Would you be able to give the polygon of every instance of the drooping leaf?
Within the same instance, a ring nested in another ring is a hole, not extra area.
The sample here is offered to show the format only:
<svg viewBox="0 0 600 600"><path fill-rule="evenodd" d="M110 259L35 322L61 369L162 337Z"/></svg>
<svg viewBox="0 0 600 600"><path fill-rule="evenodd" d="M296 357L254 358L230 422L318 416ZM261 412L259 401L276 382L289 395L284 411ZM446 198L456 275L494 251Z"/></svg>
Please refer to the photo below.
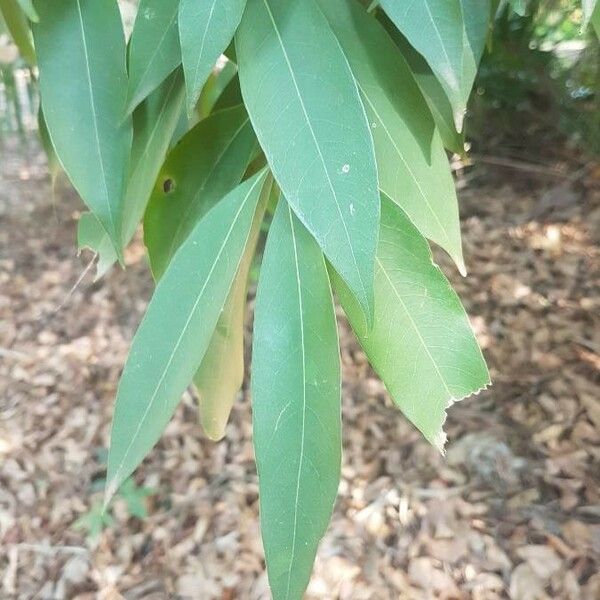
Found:
<svg viewBox="0 0 600 600"><path fill-rule="evenodd" d="M6 24L9 33L23 58L31 65L35 65L36 61L36 55L33 46L31 33L26 16L17 0L0 0L0 12Z"/></svg>
<svg viewBox="0 0 600 600"><path fill-rule="evenodd" d="M119 386L114 413L108 463L106 499L110 499L120 485L137 467L159 438L172 415L183 392L190 383L205 354L242 258L257 209L266 174L262 172L234 189L199 222L175 256L167 271L158 284L141 324L134 338Z"/></svg>
<svg viewBox="0 0 600 600"><path fill-rule="evenodd" d="M181 54L179 40L177 19L179 4L179 0L141 0L138 9L130 42L129 53L129 80L126 111L129 113L145 98L162 83L165 79L181 62Z"/></svg>
<svg viewBox="0 0 600 600"><path fill-rule="evenodd" d="M336 278L336 288L342 305L372 365L385 384L395 402L406 416L432 444L442 451L446 437L443 428L447 408L455 402L479 391L489 384L489 375L483 358L460 301L441 271L433 262L428 245L401 210L384 196L382 203L382 221L376 265L375 286L375 301L376 311L373 329L367 333L361 324L358 307L341 280Z"/></svg>
<svg viewBox="0 0 600 600"><path fill-rule="evenodd" d="M147 209L144 221L144 239L148 249L151 268L156 279L160 278L178 247L182 243L198 221L217 202L240 182L254 151L256 140L248 117L243 106L215 113L195 126L170 153L158 178Z"/></svg>
<svg viewBox="0 0 600 600"><path fill-rule="evenodd" d="M129 244L138 224L142 218L174 133L183 110L185 91L182 71L179 69L172 74L134 111L133 118L134 133L126 195L124 205L123 234L123 245Z"/></svg>
<svg viewBox="0 0 600 600"><path fill-rule="evenodd" d="M367 321L371 319L373 308L372 279L379 215L376 166L371 132L354 78L339 44L315 0L249 0L236 39L240 83L245 103L258 138L282 192L300 219L315 238L330 261L358 297Z"/></svg>
<svg viewBox="0 0 600 600"><path fill-rule="evenodd" d="M434 126L434 122L408 66L383 27L353 0L319 0L319 4L342 47L356 78L371 125L379 174L379 188L400 205L420 231L445 249L455 261L461 272L465 271L462 253L457 199L454 184L442 142Z"/></svg>
<svg viewBox="0 0 600 600"><path fill-rule="evenodd" d="M381 5L398 28L418 52L423 55L445 89L452 106L456 128L460 132L462 128L468 93L464 95L466 86L463 80L464 39L464 28L460 0L422 0L418 2L399 2L395 0L382 0Z"/></svg>
<svg viewBox="0 0 600 600"><path fill-rule="evenodd" d="M214 106L214 110L220 110L238 105L243 103L239 81L237 74L228 84L219 97Z"/></svg>
<svg viewBox="0 0 600 600"><path fill-rule="evenodd" d="M397 30L388 29L388 32L400 50L411 70L432 114L445 148L454 153L463 154L465 138L464 133L457 133L455 125L453 111L445 91L437 78L425 60L407 41Z"/></svg>
<svg viewBox="0 0 600 600"><path fill-rule="evenodd" d="M244 319L246 311L247 282L262 224L262 213L255 218L240 266L212 338L201 365L194 377L193 381L199 396L199 412L200 422L207 436L216 442L224 437L228 419L236 396L242 386L244 377ZM270 193L271 185L264 185L263 192L267 198ZM260 203L266 206L266 198Z"/></svg>
<svg viewBox="0 0 600 600"><path fill-rule="evenodd" d="M592 24L594 28L599 39L600 39L600 5L596 6L596 7L591 19Z"/></svg>
<svg viewBox="0 0 600 600"><path fill-rule="evenodd" d="M36 5L40 20L33 28L40 75L41 100L48 130L59 159L74 186L109 235L118 254L121 254L121 234L123 199L132 135L131 119L123 120L127 79L125 67L125 43L120 14L116 3L111 0L41 0Z"/></svg>
<svg viewBox="0 0 600 600"><path fill-rule="evenodd" d="M287 203L280 200L269 234L260 275L255 312L252 376L253 416L253 435L259 480L261 528L273 600L300 600L307 586L319 542L330 520L339 482L341 457L340 364L336 323L328 275L323 255L318 245L297 218Z"/></svg>
<svg viewBox="0 0 600 600"><path fill-rule="evenodd" d="M95 216L89 212L85 212L80 217L77 229L77 239L79 252L86 247L98 255L96 269L95 280L102 278L118 259L112 243L106 232Z"/></svg>
<svg viewBox="0 0 600 600"><path fill-rule="evenodd" d="M595 10L597 4L597 0L582 0L583 16L583 27L585 28L591 20Z"/></svg>
<svg viewBox="0 0 600 600"><path fill-rule="evenodd" d="M206 82L213 68L214 64L230 43L239 24L246 4L246 0L207 0L200 2L196 0L181 0L179 11L179 32L181 43L181 50L186 82L188 114L192 113L200 95L202 88Z"/></svg>
<svg viewBox="0 0 600 600"><path fill-rule="evenodd" d="M38 109L38 129L39 135L47 160L48 169L51 179L53 193L58 176L62 169L49 135L41 107Z"/></svg>

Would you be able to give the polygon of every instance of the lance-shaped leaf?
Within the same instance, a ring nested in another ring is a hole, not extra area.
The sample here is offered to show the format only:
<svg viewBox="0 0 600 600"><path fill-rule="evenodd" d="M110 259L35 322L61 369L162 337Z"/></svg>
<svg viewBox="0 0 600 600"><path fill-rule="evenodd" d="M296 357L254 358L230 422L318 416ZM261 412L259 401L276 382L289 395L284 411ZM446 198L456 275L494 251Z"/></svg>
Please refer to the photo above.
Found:
<svg viewBox="0 0 600 600"><path fill-rule="evenodd" d="M463 81L464 29L460 0L422 0L418 2L398 2L398 0L381 0L381 5L398 28L418 52L422 54L442 84L453 107L454 117L457 130L461 132L468 97L465 93L465 85Z"/></svg>
<svg viewBox="0 0 600 600"><path fill-rule="evenodd" d="M196 110L201 119L206 117L216 110L216 104L233 79L236 78L237 68L235 64L228 60L222 69L217 70L213 70L202 90L201 94L196 106ZM234 104L230 104L230 106L238 105L243 103L240 93L239 99Z"/></svg>
<svg viewBox="0 0 600 600"><path fill-rule="evenodd" d="M181 54L179 42L177 19L179 4L179 0L141 0L138 9L130 42L129 53L129 81L127 99L127 113L131 112L137 105L162 83L167 76L181 63Z"/></svg>
<svg viewBox="0 0 600 600"><path fill-rule="evenodd" d="M40 19L33 28L39 67L42 104L47 127L59 160L77 191L109 235L117 252L121 254L121 230L123 199L132 135L131 119L123 121L127 79L125 67L125 43L120 14L116 3L111 0L56 0L38 2L36 6Z"/></svg>
<svg viewBox="0 0 600 600"><path fill-rule="evenodd" d="M133 112L133 126L134 132L128 182L124 205L123 228L123 243L128 245L145 210L182 112L185 94L182 70L177 70L162 84Z"/></svg>
<svg viewBox="0 0 600 600"><path fill-rule="evenodd" d="M243 258L209 346L193 381L199 396L199 412L200 422L205 432L210 439L217 441L223 438L235 397L243 384L244 374L244 319L246 311L247 282L262 224L263 212L259 210L254 221ZM263 189L264 199L260 205L266 207L268 197L271 191L271 185L265 185Z"/></svg>
<svg viewBox="0 0 600 600"><path fill-rule="evenodd" d="M383 197L381 230L376 264L375 287L375 322L372 330L366 333L362 326L358 307L340 279L336 278L336 288L342 305L372 365L385 384L395 402L407 417L433 445L442 450L446 439L443 429L447 408L455 402L479 391L489 385L489 375L483 358L460 301L441 271L433 262L428 245L401 210L388 199Z"/></svg>
<svg viewBox="0 0 600 600"><path fill-rule="evenodd" d="M203 87L212 71L214 64L230 43L239 24L246 4L246 0L181 0L179 11L179 30L182 57L186 81L188 114L192 114Z"/></svg>
<svg viewBox="0 0 600 600"><path fill-rule="evenodd" d="M353 0L319 0L319 5L326 16L344 51L356 78L371 125L378 165L380 189L400 205L420 231L445 249L455 261L461 272L465 271L462 253L457 199L454 184L441 138L435 129L430 112L407 64L384 28Z"/></svg>
<svg viewBox="0 0 600 600"><path fill-rule="evenodd" d="M151 267L155 278L160 278L178 247L185 239L195 225L220 199L240 182L254 151L256 140L248 117L243 107L238 107L215 113L195 126L177 145L170 154L158 178L146 212L144 223L144 239L148 249Z"/></svg>
<svg viewBox="0 0 600 600"><path fill-rule="evenodd" d="M595 7L596 8L592 16L591 21L594 28L599 39L600 39L600 5Z"/></svg>
<svg viewBox="0 0 600 600"><path fill-rule="evenodd" d="M5 22L9 33L23 58L31 65L35 65L36 61L35 51L33 47L31 33L26 16L17 0L0 0L0 12Z"/></svg>
<svg viewBox="0 0 600 600"><path fill-rule="evenodd" d="M371 132L355 81L345 56L327 21L314 0L249 0L236 39L239 75L244 100L258 138L282 192L300 219L315 238L328 258L359 299L367 321L371 319L373 308L373 267L379 220L377 173Z"/></svg>
<svg viewBox="0 0 600 600"><path fill-rule="evenodd" d="M319 247L285 202L280 200L269 234L260 275L255 312L252 376L253 414L253 435L259 482L261 528L272 595L275 600L300 600L307 586L319 542L330 520L339 482L341 457L340 364L336 323L328 275L323 255Z"/></svg>
<svg viewBox="0 0 600 600"><path fill-rule="evenodd" d="M141 324L134 338L119 386L114 413L108 464L106 499L110 499L123 481L132 473L157 441L172 415L183 392L190 383L206 352L244 252L261 194L266 175L263 171L234 189L198 224L175 256L168 270L158 284Z"/></svg>

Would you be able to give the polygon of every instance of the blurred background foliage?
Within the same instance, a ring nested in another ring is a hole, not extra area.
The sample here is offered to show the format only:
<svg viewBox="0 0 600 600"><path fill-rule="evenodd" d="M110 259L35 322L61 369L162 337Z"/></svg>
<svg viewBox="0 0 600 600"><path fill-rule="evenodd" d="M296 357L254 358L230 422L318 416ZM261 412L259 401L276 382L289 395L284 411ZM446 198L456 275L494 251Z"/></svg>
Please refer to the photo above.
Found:
<svg viewBox="0 0 600 600"><path fill-rule="evenodd" d="M600 153L600 45L591 27L582 33L581 0L521 0L511 2L502 0L499 4L497 15L471 99L467 130L467 138L473 150L485 153L501 147L513 156L531 157L531 148L538 145L543 154L564 152L575 148L588 153ZM24 134L37 128L37 99L34 74L9 39L5 25L0 19L0 137L17 132ZM126 28L130 28L135 9L131 3L124 3L123 14Z"/></svg>

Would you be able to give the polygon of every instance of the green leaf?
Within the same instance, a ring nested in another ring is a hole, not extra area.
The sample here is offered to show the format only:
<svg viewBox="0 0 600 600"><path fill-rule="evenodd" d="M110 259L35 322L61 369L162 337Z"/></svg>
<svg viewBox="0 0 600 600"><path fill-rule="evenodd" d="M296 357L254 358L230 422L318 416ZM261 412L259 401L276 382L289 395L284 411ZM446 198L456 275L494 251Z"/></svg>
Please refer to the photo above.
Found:
<svg viewBox="0 0 600 600"><path fill-rule="evenodd" d="M388 199L383 196L382 209L382 221L376 266L375 285L375 301L376 311L373 329L367 333L361 324L360 313L353 298L339 278L335 282L335 287L343 307L372 365L386 385L393 399L407 417L433 445L442 450L446 439L443 429L447 408L455 402L481 390L489 384L489 374L467 317L458 297L438 267L434 265L428 245L401 210Z"/></svg>
<svg viewBox="0 0 600 600"><path fill-rule="evenodd" d="M260 232L262 223L262 213L254 221L243 258L209 346L193 381L199 396L199 410L200 422L207 436L216 442L224 437L227 423L235 398L243 383L244 375L244 324L246 309L247 288L248 278ZM271 185L265 185L263 192L267 198L271 190ZM266 205L266 198L261 204Z"/></svg>
<svg viewBox="0 0 600 600"><path fill-rule="evenodd" d="M261 270L256 302L254 330L252 390L253 398L253 435L259 480L261 528L273 600L301 600L308 583L319 542L329 524L339 483L341 462L340 363L335 315L326 265L321 250L286 202L280 201L270 230Z"/></svg>
<svg viewBox="0 0 600 600"><path fill-rule="evenodd" d="M179 4L179 0L141 0L139 6L130 42L129 53L129 80L127 100L127 113L132 112L135 107L164 81L167 76L181 63L181 54L179 42L177 19Z"/></svg>
<svg viewBox="0 0 600 600"><path fill-rule="evenodd" d="M117 253L121 254L121 231L123 199L132 135L131 120L122 120L127 81L125 66L125 43L120 14L116 3L111 0L41 0L36 5L41 20L33 28L39 67L42 104L48 130L57 154L67 174L84 201L100 222L111 239Z"/></svg>
<svg viewBox="0 0 600 600"><path fill-rule="evenodd" d="M127 188L124 205L123 230L123 244L127 245L131 240L144 213L155 183L159 174L183 109L185 93L182 71L180 69L171 74L133 113L133 126L134 132Z"/></svg>
<svg viewBox="0 0 600 600"><path fill-rule="evenodd" d="M32 0L16 0L25 14L30 21L35 22L39 22L39 17L33 5Z"/></svg>
<svg viewBox="0 0 600 600"><path fill-rule="evenodd" d="M398 28L418 52L422 54L439 79L447 94L452 106L456 128L460 132L462 128L468 93L464 95L466 86L463 80L464 36L464 28L460 0L424 0L406 3L395 0L382 0L381 5Z"/></svg>
<svg viewBox="0 0 600 600"><path fill-rule="evenodd" d="M38 130L43 149L46 155L48 166L48 170L51 178L52 190L54 195L56 181L62 169L48 132L41 105L38 111Z"/></svg>
<svg viewBox="0 0 600 600"><path fill-rule="evenodd" d="M593 13L591 21L594 28L599 39L600 39L600 5L598 5Z"/></svg>
<svg viewBox="0 0 600 600"><path fill-rule="evenodd" d="M434 128L433 120L406 62L382 26L353 0L319 0L320 5L340 43L356 78L371 125L379 174L379 188L400 205L420 231L445 249L455 261L461 272L465 271L462 253L457 199L454 184L441 138Z"/></svg>
<svg viewBox="0 0 600 600"><path fill-rule="evenodd" d="M246 106L259 140L282 192L302 222L313 235L328 258L358 297L368 323L373 313L373 269L379 219L376 164L370 129L354 78L340 46L314 0L249 0L236 39L240 83Z"/></svg>
<svg viewBox="0 0 600 600"><path fill-rule="evenodd" d="M80 251L85 248L90 249L98 255L98 261L96 265L96 271L95 280L101 279L117 260L117 256L111 241L104 229L95 216L89 212L81 214L78 224L77 233L78 247Z"/></svg>
<svg viewBox="0 0 600 600"><path fill-rule="evenodd" d="M457 133L455 125L453 111L447 96L441 84L425 60L407 41L396 29L388 29L388 32L398 47L409 66L430 110L443 142L446 149L457 154L464 154L465 133Z"/></svg>
<svg viewBox="0 0 600 600"><path fill-rule="evenodd" d="M196 224L220 199L240 182L249 163L256 145L256 140L248 117L243 107L239 107L215 113L195 126L170 153L158 178L146 212L144 223L144 239L148 249L151 268L156 279L160 278L175 252Z"/></svg>
<svg viewBox="0 0 600 600"><path fill-rule="evenodd" d="M209 344L245 250L266 175L264 171L234 189L200 221L174 257L167 271L159 282L132 344L119 386L114 413L108 462L106 500L111 498L124 480L133 472L156 442L170 419L182 395L201 363Z"/></svg>
<svg viewBox="0 0 600 600"><path fill-rule="evenodd" d="M122 485L119 490L119 496L125 501L129 514L140 519L145 519L148 515L146 498L155 494L156 492L151 488L141 486L137 486L133 478L128 478Z"/></svg>
<svg viewBox="0 0 600 600"><path fill-rule="evenodd" d="M247 0L208 0L199 2L198 0L181 0L179 11L179 30L183 63L186 82L188 114L192 114L202 89L208 78L216 61L229 45L240 22Z"/></svg>
<svg viewBox="0 0 600 600"><path fill-rule="evenodd" d="M22 57L31 65L36 65L36 55L33 46L31 33L27 19L19 3L15 0L0 0L0 12L3 17L9 32Z"/></svg>
<svg viewBox="0 0 600 600"><path fill-rule="evenodd" d="M225 90L236 76L237 68L234 63L228 60L222 69L217 70L213 70L202 90L196 109L201 119L210 115L215 108L216 104ZM230 106L242 104L241 95L236 102Z"/></svg>

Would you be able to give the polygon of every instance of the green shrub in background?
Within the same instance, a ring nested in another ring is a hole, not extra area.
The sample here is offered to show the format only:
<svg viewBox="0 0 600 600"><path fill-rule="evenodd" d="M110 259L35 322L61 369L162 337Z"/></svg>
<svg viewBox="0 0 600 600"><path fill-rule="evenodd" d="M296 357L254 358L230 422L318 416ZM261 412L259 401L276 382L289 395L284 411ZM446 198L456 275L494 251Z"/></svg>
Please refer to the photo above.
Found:
<svg viewBox="0 0 600 600"><path fill-rule="evenodd" d="M220 440L243 375L243 332L248 279L261 232L268 230L256 296L252 369L253 427L260 491L261 526L271 587L275 599L303 597L319 542L329 522L339 482L341 458L340 361L333 295L337 297L367 356L401 410L434 446L443 451L445 410L452 404L488 386L489 375L462 305L439 268L433 264L427 239L444 248L464 275L457 200L445 149L461 152L466 107L499 2L488 0L428 0L408 6L398 0L364 3L351 0L141 0L128 46L115 0L0 0L6 23L30 64L37 61L41 93L41 132L52 161L60 164L88 207L79 224L79 243L97 251L102 272L119 260L141 221L156 289L134 339L118 390L108 459L106 502L120 489L160 437L188 385L199 390L201 422L209 437ZM96 510L84 527L96 530L107 520ZM598 12L590 1L584 4L585 18L598 22Z"/></svg>

